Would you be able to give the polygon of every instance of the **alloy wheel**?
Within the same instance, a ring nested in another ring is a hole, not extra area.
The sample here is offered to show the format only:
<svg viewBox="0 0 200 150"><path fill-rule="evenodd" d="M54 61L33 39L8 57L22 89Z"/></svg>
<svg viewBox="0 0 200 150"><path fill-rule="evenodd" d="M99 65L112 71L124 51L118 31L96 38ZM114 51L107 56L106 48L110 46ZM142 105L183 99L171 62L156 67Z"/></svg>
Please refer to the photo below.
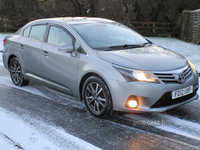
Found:
<svg viewBox="0 0 200 150"><path fill-rule="evenodd" d="M10 71L10 75L12 80L15 85L20 86L26 85L30 82L29 81L25 80L24 79L22 72L22 68L20 63L18 59L16 58L12 58L10 62L10 67L9 65Z"/></svg>
<svg viewBox="0 0 200 150"><path fill-rule="evenodd" d="M99 117L105 117L109 116L112 109L112 100L110 92L107 85L106 84L101 78L94 76L90 76L85 82L83 86L82 95L85 102L86 106L90 112L92 114Z"/></svg>
<svg viewBox="0 0 200 150"><path fill-rule="evenodd" d="M103 89L99 84L95 82L91 82L91 84L90 82L86 88L86 93L85 91L86 96L85 94L86 100L87 102L89 107L95 112L99 113L103 111L105 107L106 97Z"/></svg>

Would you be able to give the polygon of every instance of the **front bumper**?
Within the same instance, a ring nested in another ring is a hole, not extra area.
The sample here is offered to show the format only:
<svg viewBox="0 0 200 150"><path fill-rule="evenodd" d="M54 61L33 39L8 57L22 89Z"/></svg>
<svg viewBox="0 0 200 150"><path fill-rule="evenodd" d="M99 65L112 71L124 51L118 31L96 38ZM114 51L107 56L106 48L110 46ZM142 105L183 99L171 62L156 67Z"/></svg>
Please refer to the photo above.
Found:
<svg viewBox="0 0 200 150"><path fill-rule="evenodd" d="M194 74L183 84L174 83L172 84L167 84L163 82L159 83L161 84L156 83L136 82L128 82L130 83L125 82L112 80L108 80L110 90L111 90L112 97L113 103L113 110L117 111L130 112L140 113L149 112L162 112L171 109L189 102L198 99L198 93L197 95L198 85L198 73ZM193 85L193 93L176 99L172 99L171 96L172 91L173 91L187 87ZM136 109L132 109L125 107L127 99L132 95L137 97L138 101L138 105Z"/></svg>

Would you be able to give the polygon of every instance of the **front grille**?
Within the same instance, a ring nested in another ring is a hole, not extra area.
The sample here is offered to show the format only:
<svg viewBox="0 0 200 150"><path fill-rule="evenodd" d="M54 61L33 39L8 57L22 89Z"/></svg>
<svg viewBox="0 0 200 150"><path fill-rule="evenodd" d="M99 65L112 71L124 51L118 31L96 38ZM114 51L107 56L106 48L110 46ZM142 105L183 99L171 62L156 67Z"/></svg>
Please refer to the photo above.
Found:
<svg viewBox="0 0 200 150"><path fill-rule="evenodd" d="M194 97L195 96L198 89L198 84L195 84L193 87L194 90L193 93L190 94L176 99L172 99L172 92L168 92L163 95L157 102L150 107L151 108L158 108L174 105L180 103L181 103L190 99Z"/></svg>
<svg viewBox="0 0 200 150"><path fill-rule="evenodd" d="M185 81L190 78L191 74L192 76L192 71L189 65L187 68L180 72L180 71L175 72L174 70L172 73L165 72L161 73L154 73L157 77L165 83L167 84L168 83L181 83L178 79L178 75L181 74L182 74L183 81Z"/></svg>

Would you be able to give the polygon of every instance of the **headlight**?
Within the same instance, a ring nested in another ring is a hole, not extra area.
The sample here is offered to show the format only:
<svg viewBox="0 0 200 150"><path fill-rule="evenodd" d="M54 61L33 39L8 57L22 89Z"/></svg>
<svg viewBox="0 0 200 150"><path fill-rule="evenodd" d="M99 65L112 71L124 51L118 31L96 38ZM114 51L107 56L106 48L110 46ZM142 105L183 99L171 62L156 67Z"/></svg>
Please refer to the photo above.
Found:
<svg viewBox="0 0 200 150"><path fill-rule="evenodd" d="M159 81L157 79L151 72L147 71L138 70L130 69L118 66L117 65L113 65L113 67L119 71L125 79L128 82L135 81L148 82L159 83Z"/></svg>
<svg viewBox="0 0 200 150"><path fill-rule="evenodd" d="M196 72L194 64L188 59L187 59L189 64L192 69L195 75Z"/></svg>

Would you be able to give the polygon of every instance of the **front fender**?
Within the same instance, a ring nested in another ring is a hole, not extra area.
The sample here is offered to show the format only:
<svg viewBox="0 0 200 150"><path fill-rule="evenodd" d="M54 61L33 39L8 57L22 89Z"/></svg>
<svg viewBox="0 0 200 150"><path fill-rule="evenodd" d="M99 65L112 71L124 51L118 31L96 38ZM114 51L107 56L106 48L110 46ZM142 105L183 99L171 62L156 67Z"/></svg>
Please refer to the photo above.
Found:
<svg viewBox="0 0 200 150"><path fill-rule="evenodd" d="M110 90L111 94L112 94L112 86L109 81L117 81L126 82L122 75L113 67L112 63L108 62L98 58L99 57L93 57L87 58L90 56L85 55L81 55L79 60L78 71L77 86L78 88L77 93L79 100L81 99L80 96L80 92L79 88L82 86L81 83L82 79L87 80L83 78L85 77L85 76L93 74L100 76L105 82Z"/></svg>

